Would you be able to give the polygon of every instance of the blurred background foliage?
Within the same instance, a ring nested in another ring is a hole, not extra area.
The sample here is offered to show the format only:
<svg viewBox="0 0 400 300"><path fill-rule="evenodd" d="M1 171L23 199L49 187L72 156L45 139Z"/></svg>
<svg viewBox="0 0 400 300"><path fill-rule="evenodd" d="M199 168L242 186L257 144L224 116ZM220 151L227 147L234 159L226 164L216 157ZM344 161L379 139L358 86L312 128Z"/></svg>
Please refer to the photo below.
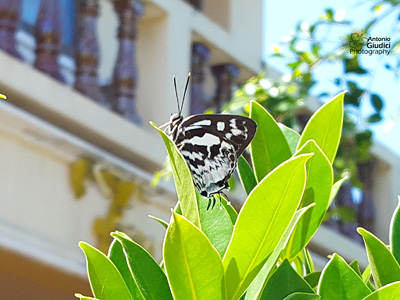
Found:
<svg viewBox="0 0 400 300"><path fill-rule="evenodd" d="M387 72L387 76L393 76L398 79L400 67L400 0L385 0L383 1L366 1L370 6L371 16L362 29L354 29L352 20L346 20L343 13L329 8L314 23L308 24L300 21L294 30L293 34L287 37L279 47L275 47L274 53L270 59L278 60L286 66L287 72L278 79L272 79L267 70L248 80L234 94L232 100L223 107L223 111L231 113L248 112L249 100L255 100L264 106L278 121L300 132L311 114L305 109L305 102L314 90L323 90L314 96L325 101L341 91L347 90L345 97L345 113L342 137L337 157L334 164L336 180L346 176L350 178L352 185L362 188L357 172L357 165L367 163L371 160L370 150L373 134L369 127L372 124L382 121L385 101L380 94L371 89L371 83L374 79L374 70L367 67L360 57L366 54L351 54L350 49L358 37L369 37L372 30L387 19L396 16L386 35L391 38L391 51L389 59L386 55L378 55ZM338 27L342 33L339 43L331 43L327 37ZM319 79L319 74L327 70L325 65L336 65L335 72L325 72L323 79ZM361 105L367 101L370 106L369 112L366 116ZM384 8L384 13L375 14Z"/></svg>

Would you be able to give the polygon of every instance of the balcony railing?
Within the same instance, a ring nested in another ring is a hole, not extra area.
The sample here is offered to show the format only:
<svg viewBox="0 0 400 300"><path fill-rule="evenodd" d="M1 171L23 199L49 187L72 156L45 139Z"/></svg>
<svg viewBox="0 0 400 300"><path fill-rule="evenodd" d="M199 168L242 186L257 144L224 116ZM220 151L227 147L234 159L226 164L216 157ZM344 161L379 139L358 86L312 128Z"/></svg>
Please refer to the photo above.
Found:
<svg viewBox="0 0 400 300"><path fill-rule="evenodd" d="M114 10L118 18L118 29L115 33L117 40L109 41L118 44L118 51L112 74L112 78L109 84L101 86L98 79L99 51L99 44L97 34L97 25L99 13L99 0L83 0L66 2L58 0L0 0L0 49L19 59L33 64L36 69L45 73L63 83L70 85L79 92L87 96L106 108L111 109L127 119L139 125L143 122L136 108L137 99L136 94L139 74L137 68L137 49L138 24L145 12L145 6L140 0L117 0L113 1ZM199 113L210 107L219 111L222 104L230 99L232 88L238 73L238 68L230 63L209 66L215 79L216 91L212 101L206 101L203 86L206 63L210 57L210 50L202 43L193 43L191 51L194 80L191 95L191 113ZM34 39L34 45L30 55L20 54L16 34L17 30ZM65 72L60 64L60 57L66 57L73 69L69 72ZM197 9L201 10L201 1L190 1Z"/></svg>

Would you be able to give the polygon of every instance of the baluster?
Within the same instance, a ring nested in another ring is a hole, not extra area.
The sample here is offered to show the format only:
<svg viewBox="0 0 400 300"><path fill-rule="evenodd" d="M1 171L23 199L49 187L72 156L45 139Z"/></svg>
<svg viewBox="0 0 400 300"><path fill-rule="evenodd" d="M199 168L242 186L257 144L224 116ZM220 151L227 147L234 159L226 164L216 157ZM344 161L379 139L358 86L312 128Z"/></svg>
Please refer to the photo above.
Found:
<svg viewBox="0 0 400 300"><path fill-rule="evenodd" d="M0 47L1 49L19 59L22 58L16 49L16 45L15 34L16 28L19 21L20 14L21 0L0 0Z"/></svg>
<svg viewBox="0 0 400 300"><path fill-rule="evenodd" d="M61 14L58 0L42 0L36 22L34 26L34 34L36 41L36 56L34 64L35 68L49 75L62 82L66 82L60 71L60 68L58 62L58 56L60 52L62 31L61 24Z"/></svg>
<svg viewBox="0 0 400 300"><path fill-rule="evenodd" d="M102 105L108 107L108 103L101 91L98 82L97 73L99 50L97 37L96 24L98 13L98 0L81 0L77 2L78 18L78 24L76 32L77 49L75 57L76 67L75 75L76 77L74 86L76 90L94 99Z"/></svg>
<svg viewBox="0 0 400 300"><path fill-rule="evenodd" d="M191 99L190 114L199 114L204 112L207 108L205 100L203 88L204 76L204 69L205 63L209 60L210 56L210 51L204 44L200 43L193 43L192 48L192 74L191 95Z"/></svg>
<svg viewBox="0 0 400 300"><path fill-rule="evenodd" d="M352 190L353 187L351 183L345 182L339 190L335 199L336 207L341 207L352 210L356 213L358 208L358 205L353 197ZM356 220L350 222L346 222L342 220L338 220L339 231L343 234L351 238L356 241L361 242L361 236L357 234L356 228L358 228Z"/></svg>
<svg viewBox="0 0 400 300"><path fill-rule="evenodd" d="M215 97L214 99L217 113L221 112L222 105L230 100L232 96L232 87L234 80L238 77L239 73L239 69L234 65L230 63L223 63L225 64L220 64L212 66L212 72L217 81L217 87Z"/></svg>
<svg viewBox="0 0 400 300"><path fill-rule="evenodd" d="M202 11L203 10L203 6L204 2L203 0L186 0L186 2L187 2L192 5L192 6L198 10Z"/></svg>
<svg viewBox="0 0 400 300"><path fill-rule="evenodd" d="M114 7L118 15L120 24L118 29L119 49L113 77L113 84L116 91L116 102L114 106L114 110L122 115L126 118L136 123L141 123L141 120L136 111L136 101L135 96L137 81L136 50L137 26L139 18L144 14L144 7L143 3L137 0L114 0Z"/></svg>
<svg viewBox="0 0 400 300"><path fill-rule="evenodd" d="M360 203L357 215L358 225L370 231L374 231L375 215L375 209L373 199L373 187L376 163L376 160L371 160L365 163L361 163L357 164L357 171L358 177L363 186L361 203Z"/></svg>

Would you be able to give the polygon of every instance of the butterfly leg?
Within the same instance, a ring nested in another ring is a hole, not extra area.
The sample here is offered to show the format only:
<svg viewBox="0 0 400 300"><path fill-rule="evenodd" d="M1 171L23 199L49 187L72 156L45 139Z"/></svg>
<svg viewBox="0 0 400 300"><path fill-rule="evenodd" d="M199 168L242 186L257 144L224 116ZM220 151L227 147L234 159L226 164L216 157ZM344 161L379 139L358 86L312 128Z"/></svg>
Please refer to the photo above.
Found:
<svg viewBox="0 0 400 300"><path fill-rule="evenodd" d="M212 200L210 199L212 198L208 198L209 202L207 206L207 212L209 210L211 203Z"/></svg>
<svg viewBox="0 0 400 300"><path fill-rule="evenodd" d="M209 203L208 204L207 209L208 211L211 205L211 210L214 208L216 202L215 195L212 195L209 199ZM211 202L212 203L212 207L211 204Z"/></svg>
<svg viewBox="0 0 400 300"><path fill-rule="evenodd" d="M220 200L221 202L221 195L224 197L227 202L227 205L231 205L231 203L228 198L226 194L221 191L219 192ZM221 206L221 203L220 204Z"/></svg>

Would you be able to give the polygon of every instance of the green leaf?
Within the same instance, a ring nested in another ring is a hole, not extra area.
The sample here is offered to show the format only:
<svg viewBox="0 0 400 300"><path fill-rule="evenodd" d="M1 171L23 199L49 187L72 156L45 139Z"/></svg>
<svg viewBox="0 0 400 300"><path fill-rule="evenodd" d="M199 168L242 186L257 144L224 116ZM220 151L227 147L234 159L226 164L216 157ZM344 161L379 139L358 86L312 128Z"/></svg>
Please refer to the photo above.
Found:
<svg viewBox="0 0 400 300"><path fill-rule="evenodd" d="M328 207L331 205L337 194L342 185L348 178L349 177L344 177L334 183L332 186Z"/></svg>
<svg viewBox="0 0 400 300"><path fill-rule="evenodd" d="M357 56L353 56L350 58L344 58L344 67L345 73L368 74L366 73L368 73L365 69L361 67L358 60L358 56L356 55Z"/></svg>
<svg viewBox="0 0 400 300"><path fill-rule="evenodd" d="M325 155L314 141L310 140L299 150L297 155L308 153L314 153L314 155L308 160L306 165L307 169L307 181L305 191L300 206L303 207L307 206L312 203L317 204L312 208L306 212L297 225L294 233L291 237L285 258L286 257L290 260L294 258L308 243L317 230L321 223L328 208L330 195L333 181L333 171L330 163Z"/></svg>
<svg viewBox="0 0 400 300"><path fill-rule="evenodd" d="M173 174L174 179L180 205L182 211L182 215L192 222L196 226L200 227L200 220L198 208L198 203L196 194L196 190L194 186L191 173L187 164L185 160L180 152L176 147L175 143L172 142L165 133L161 130L153 123L151 124L160 134L164 142L167 149Z"/></svg>
<svg viewBox="0 0 400 300"><path fill-rule="evenodd" d="M112 261L119 271L122 276L133 298L139 300L143 299L143 298L129 268L125 254L122 245L115 238L110 247L108 255L109 259Z"/></svg>
<svg viewBox="0 0 400 300"><path fill-rule="evenodd" d="M397 54L400 53L400 40L395 42L394 41L392 48L392 52Z"/></svg>
<svg viewBox="0 0 400 300"><path fill-rule="evenodd" d="M317 300L321 299L319 295L307 293L303 293L299 292L298 293L294 293L284 298L283 300Z"/></svg>
<svg viewBox="0 0 400 300"><path fill-rule="evenodd" d="M183 217L173 212L173 218L168 228L164 244L164 255L165 265L171 289L175 299L180 300L192 299L205 300L213 299L218 300L225 299L225 285L223 268L220 256L204 234L195 226Z"/></svg>
<svg viewBox="0 0 400 300"><path fill-rule="evenodd" d="M366 297L361 300L379 300L400 299L400 282L396 282L387 285L373 292L373 293Z"/></svg>
<svg viewBox="0 0 400 300"><path fill-rule="evenodd" d="M80 242L79 245L85 255L87 263L87 270L90 284L94 296L102 300L130 299L134 300L125 282L117 268L103 253L92 246L84 242Z"/></svg>
<svg viewBox="0 0 400 300"><path fill-rule="evenodd" d="M362 276L360 271L359 262L357 260L355 260L353 261L348 265L357 273L357 276L358 274L361 278Z"/></svg>
<svg viewBox="0 0 400 300"><path fill-rule="evenodd" d="M332 100L321 107L309 120L301 136L297 149L299 149L310 140L314 140L327 157L331 164L335 158L340 139L343 120L343 101L344 93L341 93Z"/></svg>
<svg viewBox="0 0 400 300"><path fill-rule="evenodd" d="M211 210L206 209L208 205L207 201L200 201L199 204L200 211L200 215L201 229L208 238L211 243L217 250L221 257L224 255L230 241L232 235L233 229L233 224L230 218L229 214L223 205L222 205Z"/></svg>
<svg viewBox="0 0 400 300"><path fill-rule="evenodd" d="M263 292L260 299L265 300L281 300L295 292L314 293L313 289L309 286L307 282L292 268L288 260L284 260L282 263L269 279Z"/></svg>
<svg viewBox="0 0 400 300"><path fill-rule="evenodd" d="M373 286L371 282L371 278L372 274L370 265L367 265L367 266L363 272L361 276L361 277L363 280L367 285L372 292L376 290L374 286Z"/></svg>
<svg viewBox="0 0 400 300"><path fill-rule="evenodd" d="M377 112L380 112L383 108L384 103L381 97L377 94L372 94L371 97L371 103Z"/></svg>
<svg viewBox="0 0 400 300"><path fill-rule="evenodd" d="M165 221L157 217L150 215L147 216L149 217L161 224L166 230L168 227L168 223Z"/></svg>
<svg viewBox="0 0 400 300"><path fill-rule="evenodd" d="M390 248L393 255L399 264L400 264L400 196L398 199L399 202L393 214L390 225L390 235L389 233L390 239Z"/></svg>
<svg viewBox="0 0 400 300"><path fill-rule="evenodd" d="M227 200L222 197L220 197L221 201L221 205L224 206L224 207L228 214L230 218L233 225L236 223L237 218L238 214L235 209L231 204L231 203L227 201Z"/></svg>
<svg viewBox="0 0 400 300"><path fill-rule="evenodd" d="M276 122L266 109L262 107L259 103L252 101L251 104L250 117L257 122L258 128L254 138L251 143L251 153L253 165L258 182L267 175L271 171L284 161L290 158L291 154L289 146L281 130Z"/></svg>
<svg viewBox="0 0 400 300"><path fill-rule="evenodd" d="M323 270L318 288L318 293L322 299L337 300L335 299L359 300L370 294L370 290L357 274L340 256L335 253Z"/></svg>
<svg viewBox="0 0 400 300"><path fill-rule="evenodd" d="M271 270L275 267L280 255L282 251L286 246L290 236L298 222L307 210L308 210L316 204L311 204L308 206L297 210L289 225L281 239L279 243L276 247L272 253L268 258L266 262L249 287L246 292L246 296L243 298L246 300L256 299L261 293L266 283L266 280L270 274Z"/></svg>
<svg viewBox="0 0 400 300"><path fill-rule="evenodd" d="M373 234L362 228L358 228L357 230L363 238L367 252L367 256L370 264L373 278L377 287L381 287L385 285L396 281L400 281L400 267L397 261L385 244L384 244L376 237Z"/></svg>
<svg viewBox="0 0 400 300"><path fill-rule="evenodd" d="M367 265L367 266L364 270L362 274L362 278L364 282L368 282L369 281L372 274L371 273L371 269L370 265Z"/></svg>
<svg viewBox="0 0 400 300"><path fill-rule="evenodd" d="M133 241L122 232L113 232L111 235L120 242L123 248L133 277L144 299L173 299L166 276L160 267L150 254L141 246Z"/></svg>
<svg viewBox="0 0 400 300"><path fill-rule="evenodd" d="M304 278L313 289L317 287L321 275L321 271L318 271L314 272L307 274Z"/></svg>
<svg viewBox="0 0 400 300"><path fill-rule="evenodd" d="M253 171L251 167L247 161L243 156L240 156L238 162L238 173L243 187L247 195L251 192L252 189L256 186L257 182Z"/></svg>
<svg viewBox="0 0 400 300"><path fill-rule="evenodd" d="M381 114L377 113L373 113L375 114L372 114L368 117L366 121L370 123L376 123L381 121L382 119L382 118Z"/></svg>
<svg viewBox="0 0 400 300"><path fill-rule="evenodd" d="M279 242L289 225L299 203L304 190L305 182L305 163L312 155L301 155L283 163L260 182L253 190L248 197L239 214L234 230L231 242L223 260L224 267L227 286L228 299L238 299L244 292L262 267L268 257L273 251Z"/></svg>
<svg viewBox="0 0 400 300"><path fill-rule="evenodd" d="M84 296L78 293L75 293L74 295L75 297L80 299L83 300L99 300L99 299L86 296Z"/></svg>
<svg viewBox="0 0 400 300"><path fill-rule="evenodd" d="M298 143L300 139L300 134L298 133L294 130L284 125L285 124L278 123L279 126L285 137L287 141L292 154L294 154L296 151Z"/></svg>

